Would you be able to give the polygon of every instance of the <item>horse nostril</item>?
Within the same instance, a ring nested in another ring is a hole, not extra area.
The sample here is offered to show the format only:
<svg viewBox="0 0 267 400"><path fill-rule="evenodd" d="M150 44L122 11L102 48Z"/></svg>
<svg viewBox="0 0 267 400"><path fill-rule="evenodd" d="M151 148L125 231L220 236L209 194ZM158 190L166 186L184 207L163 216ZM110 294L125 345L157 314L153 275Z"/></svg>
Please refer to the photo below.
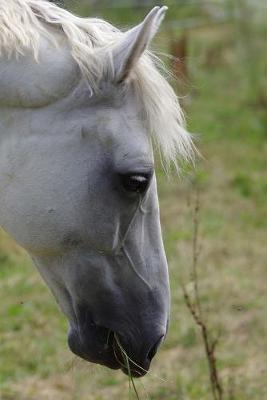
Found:
<svg viewBox="0 0 267 400"><path fill-rule="evenodd" d="M147 355L147 359L151 362L157 351L164 338L164 335L162 335L150 349Z"/></svg>

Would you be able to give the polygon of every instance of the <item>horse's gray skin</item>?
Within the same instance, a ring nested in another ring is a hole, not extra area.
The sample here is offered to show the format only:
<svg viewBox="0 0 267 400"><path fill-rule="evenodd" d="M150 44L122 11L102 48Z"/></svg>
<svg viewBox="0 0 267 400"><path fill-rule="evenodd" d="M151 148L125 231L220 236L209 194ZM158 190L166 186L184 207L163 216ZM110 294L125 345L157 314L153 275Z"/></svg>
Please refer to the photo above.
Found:
<svg viewBox="0 0 267 400"><path fill-rule="evenodd" d="M133 43L124 43L113 60L117 73L117 82L103 81L97 94L90 97L87 85L63 40L58 48L53 47L46 39L42 39L39 63L35 63L30 54L19 59L0 60L0 225L29 253L69 321L69 345L72 351L84 359L128 372L114 335L132 360L131 373L135 376L141 376L148 370L152 358L166 334L169 312L169 285L166 259L162 241L152 147L142 117L142 110L130 84L124 85L131 70L140 57L155 33L147 27L141 35L135 35L142 28L140 24L132 37Z"/></svg>

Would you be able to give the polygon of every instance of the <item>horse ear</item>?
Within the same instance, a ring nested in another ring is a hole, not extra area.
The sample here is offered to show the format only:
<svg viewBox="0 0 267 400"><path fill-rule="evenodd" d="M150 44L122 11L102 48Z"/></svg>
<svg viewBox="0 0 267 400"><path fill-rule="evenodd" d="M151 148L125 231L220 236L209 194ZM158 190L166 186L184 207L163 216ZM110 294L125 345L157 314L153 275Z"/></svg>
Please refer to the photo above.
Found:
<svg viewBox="0 0 267 400"><path fill-rule="evenodd" d="M157 32L168 8L166 6L160 7L157 6L153 8L145 18L143 22L125 33L120 41L112 50L113 64L114 62L115 81L119 83L126 81L130 74L130 73L144 52L147 48Z"/></svg>

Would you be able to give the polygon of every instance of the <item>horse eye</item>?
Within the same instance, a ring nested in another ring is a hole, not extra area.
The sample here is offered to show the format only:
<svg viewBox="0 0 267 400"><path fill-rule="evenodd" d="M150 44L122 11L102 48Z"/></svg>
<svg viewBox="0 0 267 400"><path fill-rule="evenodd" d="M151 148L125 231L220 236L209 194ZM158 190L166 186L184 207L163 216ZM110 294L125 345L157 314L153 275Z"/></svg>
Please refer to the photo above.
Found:
<svg viewBox="0 0 267 400"><path fill-rule="evenodd" d="M124 175L121 175L121 181L124 188L126 190L129 192L140 193L144 193L148 187L150 180L150 176L146 174L128 174Z"/></svg>

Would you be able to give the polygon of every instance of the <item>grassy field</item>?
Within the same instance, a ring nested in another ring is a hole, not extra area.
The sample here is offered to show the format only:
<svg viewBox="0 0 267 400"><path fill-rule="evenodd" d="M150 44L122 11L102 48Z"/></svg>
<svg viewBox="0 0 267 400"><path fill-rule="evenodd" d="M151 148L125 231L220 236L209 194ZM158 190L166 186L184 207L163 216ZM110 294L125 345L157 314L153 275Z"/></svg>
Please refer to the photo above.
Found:
<svg viewBox="0 0 267 400"><path fill-rule="evenodd" d="M172 291L172 318L168 338L152 365L151 373L136 383L141 399L192 400L211 399L207 365L200 335L184 302L181 284L185 282L188 292L192 290L191 276L194 193L197 185L200 192L199 238L201 247L199 262L199 285L203 307L212 333L221 332L217 355L219 370L226 390L232 392L232 400L262 400L267 398L267 321L266 317L267 261L266 233L267 229L267 102L267 59L265 50L267 32L258 24L232 23L227 25L199 28L189 34L189 81L177 90L188 95L183 99L190 131L199 133L199 147L203 156L199 161L195 171L190 170L180 178L173 176L168 180L159 169L158 174L162 226L170 270ZM128 379L120 373L85 363L73 357L67 348L66 339L67 323L57 308L55 302L25 253L1 231L0 239L0 400L115 400L129 398ZM166 50L168 37L166 31L160 36L158 44ZM217 50L215 62L209 64L210 48Z"/></svg>

